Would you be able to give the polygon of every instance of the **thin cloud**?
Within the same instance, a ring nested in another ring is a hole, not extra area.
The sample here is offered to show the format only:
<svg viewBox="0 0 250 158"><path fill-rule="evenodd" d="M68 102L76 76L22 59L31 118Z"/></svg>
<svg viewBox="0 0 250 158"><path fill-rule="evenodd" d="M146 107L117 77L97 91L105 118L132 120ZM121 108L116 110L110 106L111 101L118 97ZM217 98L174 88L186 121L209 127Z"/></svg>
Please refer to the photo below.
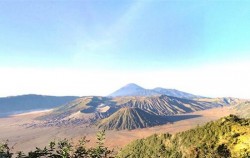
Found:
<svg viewBox="0 0 250 158"><path fill-rule="evenodd" d="M76 95L80 96L91 95L100 95L104 96L107 95L113 91L128 83L134 82L146 88L162 87L169 88L173 88L203 96L214 97L229 97L250 98L250 87L249 83L250 79L250 64L247 62L240 62L231 64L220 64L211 66L209 65L203 67L191 69L184 69L149 71L122 71L124 72L101 70L97 71L77 69L54 69L10 68L0 68L1 77L0 80L0 86L3 90L0 92L0 96L18 95L30 93L56 95Z"/></svg>

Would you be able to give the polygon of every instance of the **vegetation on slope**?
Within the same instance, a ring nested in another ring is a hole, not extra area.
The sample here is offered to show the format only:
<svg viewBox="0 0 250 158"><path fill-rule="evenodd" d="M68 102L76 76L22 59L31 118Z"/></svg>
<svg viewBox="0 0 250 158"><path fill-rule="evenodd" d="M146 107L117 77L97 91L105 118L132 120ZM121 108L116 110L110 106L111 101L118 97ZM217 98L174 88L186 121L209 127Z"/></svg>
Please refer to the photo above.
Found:
<svg viewBox="0 0 250 158"><path fill-rule="evenodd" d="M164 117L163 117L148 113L138 108L134 108L127 107L123 108L122 108L109 117L102 120L100 122L98 126L101 128L107 129L112 130L110 129L122 130L127 129L131 130L132 129L150 127L156 125L160 125L168 122L167 121Z"/></svg>
<svg viewBox="0 0 250 158"><path fill-rule="evenodd" d="M230 114L230 116L221 119L217 121L208 123L204 126L193 129L173 135L167 134L156 135L156 134L144 139L137 140L126 146L118 155L118 157L136 158L145 157L143 158L162 157L193 157L214 157L212 158L221 157L230 157L245 158L250 157L250 119L242 119Z"/></svg>

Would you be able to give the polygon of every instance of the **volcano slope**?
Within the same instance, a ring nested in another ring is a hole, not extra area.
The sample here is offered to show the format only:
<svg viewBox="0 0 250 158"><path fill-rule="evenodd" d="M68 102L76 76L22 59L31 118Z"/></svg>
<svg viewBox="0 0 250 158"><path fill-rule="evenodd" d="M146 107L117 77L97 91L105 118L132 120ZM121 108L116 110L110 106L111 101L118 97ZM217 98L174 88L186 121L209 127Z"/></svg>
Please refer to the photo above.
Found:
<svg viewBox="0 0 250 158"><path fill-rule="evenodd" d="M44 125L49 126L58 126L76 124L78 125L87 123L91 125L95 124L96 125L101 128L110 129L131 129L149 127L169 122L168 117L178 114L182 114L218 107L231 105L226 101L219 101L221 102L210 100L193 100L180 98L163 95L160 96L153 96L147 97L143 96L121 97L113 97L115 98L91 96L79 98L69 103L59 107L55 109L50 113L39 118L39 119L47 121Z"/></svg>
<svg viewBox="0 0 250 158"><path fill-rule="evenodd" d="M149 113L139 108L138 108L125 107L120 109L109 117L101 120L98 126L99 128L110 129L122 130L127 129L131 130L132 129L149 127L157 125L161 125L166 123L168 122L166 118L164 117L152 114Z"/></svg>

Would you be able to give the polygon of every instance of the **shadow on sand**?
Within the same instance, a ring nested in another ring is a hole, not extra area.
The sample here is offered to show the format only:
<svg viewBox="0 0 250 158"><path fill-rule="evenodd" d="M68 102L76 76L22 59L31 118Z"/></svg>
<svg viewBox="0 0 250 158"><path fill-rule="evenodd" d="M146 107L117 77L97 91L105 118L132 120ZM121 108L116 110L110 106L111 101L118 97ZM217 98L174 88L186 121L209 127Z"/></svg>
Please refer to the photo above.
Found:
<svg viewBox="0 0 250 158"><path fill-rule="evenodd" d="M174 115L172 116L167 116L165 117L167 121L168 121L172 123L183 120L185 120L195 118L203 116L201 115Z"/></svg>

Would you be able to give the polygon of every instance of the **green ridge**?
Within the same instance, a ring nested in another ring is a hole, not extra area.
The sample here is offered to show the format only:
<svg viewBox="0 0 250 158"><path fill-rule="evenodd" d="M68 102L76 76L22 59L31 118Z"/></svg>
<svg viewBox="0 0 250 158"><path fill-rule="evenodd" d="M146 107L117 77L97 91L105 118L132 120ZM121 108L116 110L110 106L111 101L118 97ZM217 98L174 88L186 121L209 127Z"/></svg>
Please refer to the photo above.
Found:
<svg viewBox="0 0 250 158"><path fill-rule="evenodd" d="M234 115L230 115L230 116L222 118L217 121L208 123L204 126L193 129L173 135L169 134L153 135L147 138L134 141L121 150L117 157L125 158L149 158L160 157L169 158L167 157L176 158L180 158L184 157L189 158L201 158L205 157L218 158L226 157L241 158L250 158L250 119L241 119Z"/></svg>

